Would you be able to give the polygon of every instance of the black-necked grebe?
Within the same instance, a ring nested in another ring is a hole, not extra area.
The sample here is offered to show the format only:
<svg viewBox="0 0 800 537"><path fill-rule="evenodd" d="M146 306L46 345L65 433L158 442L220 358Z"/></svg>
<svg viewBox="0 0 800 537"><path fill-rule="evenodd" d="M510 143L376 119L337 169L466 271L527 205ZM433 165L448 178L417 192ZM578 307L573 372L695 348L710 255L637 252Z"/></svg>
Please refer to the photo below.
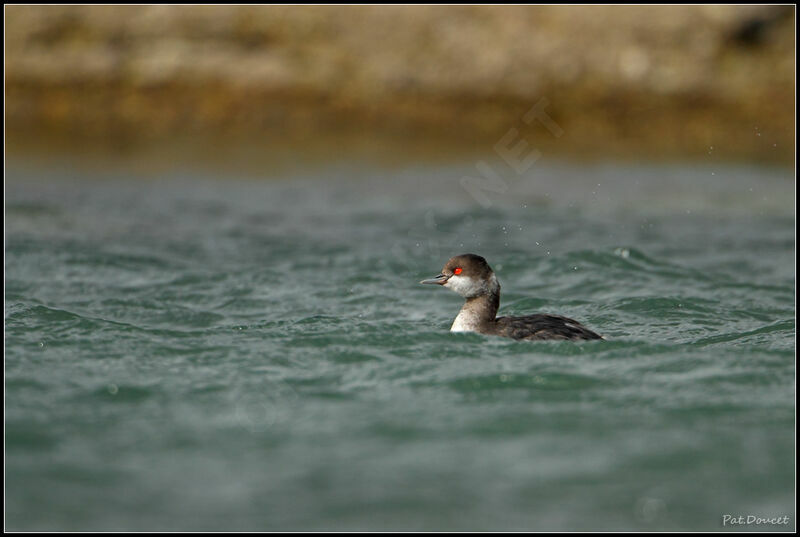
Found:
<svg viewBox="0 0 800 537"><path fill-rule="evenodd" d="M558 315L544 314L536 314L517 317L496 317L500 301L500 286L494 272L483 257L473 254L464 254L450 258L439 275L433 278L424 280L419 283L441 285L461 295L466 300L451 328L452 332L476 332L481 334L501 336L521 340L586 340L603 338L572 319Z"/></svg>

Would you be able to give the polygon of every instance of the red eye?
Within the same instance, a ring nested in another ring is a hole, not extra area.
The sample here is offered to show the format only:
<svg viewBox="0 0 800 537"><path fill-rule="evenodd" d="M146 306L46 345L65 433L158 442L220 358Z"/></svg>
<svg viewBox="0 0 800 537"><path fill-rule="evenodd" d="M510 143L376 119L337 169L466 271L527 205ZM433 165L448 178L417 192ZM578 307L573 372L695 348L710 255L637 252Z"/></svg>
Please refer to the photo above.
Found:
<svg viewBox="0 0 800 537"><path fill-rule="evenodd" d="M456 276L457 275L461 274L462 270L462 268L455 268L453 272Z"/></svg>

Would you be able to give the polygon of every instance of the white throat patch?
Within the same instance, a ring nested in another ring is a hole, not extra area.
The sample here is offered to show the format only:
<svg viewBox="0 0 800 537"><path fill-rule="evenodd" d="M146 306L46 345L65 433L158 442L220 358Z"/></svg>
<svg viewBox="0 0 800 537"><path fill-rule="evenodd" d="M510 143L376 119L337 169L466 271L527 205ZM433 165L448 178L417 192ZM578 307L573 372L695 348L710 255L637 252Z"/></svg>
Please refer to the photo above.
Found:
<svg viewBox="0 0 800 537"><path fill-rule="evenodd" d="M468 276L452 275L447 281L444 286L465 298L469 298L476 297L491 291L496 291L498 284L496 277L493 272L488 281L477 280Z"/></svg>

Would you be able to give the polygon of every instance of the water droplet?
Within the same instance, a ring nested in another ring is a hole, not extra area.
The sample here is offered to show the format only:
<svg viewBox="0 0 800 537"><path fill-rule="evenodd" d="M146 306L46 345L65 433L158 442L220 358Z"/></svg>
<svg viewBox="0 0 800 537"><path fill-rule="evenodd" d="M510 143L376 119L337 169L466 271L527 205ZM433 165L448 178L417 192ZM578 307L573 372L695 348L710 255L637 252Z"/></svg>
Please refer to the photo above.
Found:
<svg viewBox="0 0 800 537"><path fill-rule="evenodd" d="M618 248L614 250L614 254L619 256L623 258L628 258L630 254L629 250L625 248Z"/></svg>
<svg viewBox="0 0 800 537"><path fill-rule="evenodd" d="M635 509L637 517L638 518L645 522L651 523L663 517L666 511L666 503L662 500L658 498L640 498L637 502Z"/></svg>

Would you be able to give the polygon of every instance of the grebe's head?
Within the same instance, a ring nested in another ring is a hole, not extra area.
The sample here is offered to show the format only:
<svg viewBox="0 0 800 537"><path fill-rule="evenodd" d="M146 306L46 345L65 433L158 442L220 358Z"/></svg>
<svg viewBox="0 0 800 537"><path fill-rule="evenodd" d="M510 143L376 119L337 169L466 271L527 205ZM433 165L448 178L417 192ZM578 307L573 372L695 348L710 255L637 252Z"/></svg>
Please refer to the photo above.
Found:
<svg viewBox="0 0 800 537"><path fill-rule="evenodd" d="M445 265L439 275L433 278L421 281L422 284L436 284L441 285L459 294L465 298L472 298L486 294L499 291L499 285L493 271L484 258L474 254L463 254L451 258Z"/></svg>

